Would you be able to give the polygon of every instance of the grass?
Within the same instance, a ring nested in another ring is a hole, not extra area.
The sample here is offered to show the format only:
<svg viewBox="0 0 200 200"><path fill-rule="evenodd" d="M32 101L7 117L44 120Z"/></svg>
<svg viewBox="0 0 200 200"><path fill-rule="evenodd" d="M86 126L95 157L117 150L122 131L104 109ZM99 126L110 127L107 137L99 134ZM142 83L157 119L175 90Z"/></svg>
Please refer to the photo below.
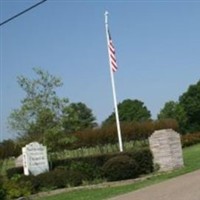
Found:
<svg viewBox="0 0 200 200"><path fill-rule="evenodd" d="M50 158L53 160L69 158L79 157L95 155L119 152L119 148L118 143L114 144L108 144L103 146L101 145L93 147L88 147L71 150L66 150L62 152L52 153L50 154ZM144 141L130 141L128 142L124 142L124 150L127 151L131 151L136 150L142 147L147 146L148 146L148 142Z"/></svg>
<svg viewBox="0 0 200 200"><path fill-rule="evenodd" d="M6 174L6 170L15 166L14 159L15 158L8 158L10 159L0 160L0 175L5 175Z"/></svg>
<svg viewBox="0 0 200 200"><path fill-rule="evenodd" d="M98 200L107 199L114 196L125 193L129 192L154 184L161 182L180 175L200 169L200 144L198 145L192 146L184 149L183 152L185 167L175 171L166 173L159 174L155 174L151 177L145 180L130 184L126 185L116 186L112 187L111 185L107 187L103 188L78 189L73 190L69 192L64 192L56 195L37 198L37 200Z"/></svg>

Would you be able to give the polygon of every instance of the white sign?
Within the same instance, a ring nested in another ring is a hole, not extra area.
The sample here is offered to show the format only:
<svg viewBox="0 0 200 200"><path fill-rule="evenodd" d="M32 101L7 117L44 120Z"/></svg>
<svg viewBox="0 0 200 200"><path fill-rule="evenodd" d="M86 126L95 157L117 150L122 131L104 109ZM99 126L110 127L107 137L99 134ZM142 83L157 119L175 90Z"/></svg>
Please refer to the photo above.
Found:
<svg viewBox="0 0 200 200"><path fill-rule="evenodd" d="M49 171L49 168L47 156L47 151L45 146L36 142L33 142L29 144L22 148L23 162L24 174L27 175L31 175L29 174L36 175L37 175L44 172Z"/></svg>

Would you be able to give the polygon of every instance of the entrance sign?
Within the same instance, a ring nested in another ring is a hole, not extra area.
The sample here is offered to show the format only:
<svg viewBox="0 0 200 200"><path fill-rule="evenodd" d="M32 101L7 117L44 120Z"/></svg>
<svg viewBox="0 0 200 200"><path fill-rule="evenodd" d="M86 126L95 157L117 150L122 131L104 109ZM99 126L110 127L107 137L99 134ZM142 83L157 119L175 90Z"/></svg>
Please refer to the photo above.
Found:
<svg viewBox="0 0 200 200"><path fill-rule="evenodd" d="M49 171L49 166L47 157L47 153L46 146L42 146L44 145L37 143L39 142L34 142L30 143L22 148L23 162L24 174L27 175L37 175L44 172Z"/></svg>

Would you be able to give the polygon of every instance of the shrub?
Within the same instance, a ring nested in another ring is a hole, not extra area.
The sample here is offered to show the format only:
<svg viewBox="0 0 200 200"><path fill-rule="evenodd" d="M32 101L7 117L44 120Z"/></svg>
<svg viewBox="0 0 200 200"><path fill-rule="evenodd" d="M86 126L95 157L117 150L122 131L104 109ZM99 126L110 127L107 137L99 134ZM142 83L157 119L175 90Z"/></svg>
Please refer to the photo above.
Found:
<svg viewBox="0 0 200 200"><path fill-rule="evenodd" d="M144 149L141 148L140 151L131 152L115 153L105 154L94 156L83 157L75 158L68 158L68 159L52 161L52 171L51 171L35 176L30 175L30 176L19 175L18 171L19 169L15 169L9 170L9 177L11 177L11 181L8 186L9 188L13 187L12 196L16 196L20 194L18 193L14 195L17 190L15 185L18 181L19 185L23 183L27 184L27 191L31 193L35 193L41 191L45 189L51 189L62 188L68 186L76 186L80 185L85 181L93 181L96 179L106 178L109 180L119 180L137 177L141 174L149 173L153 170L153 166L152 157L150 150L146 148ZM16 177L19 177L16 182L12 182ZM22 192L21 193L26 193Z"/></svg>
<svg viewBox="0 0 200 200"><path fill-rule="evenodd" d="M40 179L37 179L35 176L31 175L27 176L23 175L20 177L20 181L25 182L30 182L31 184L31 193L35 193L39 191L40 185Z"/></svg>
<svg viewBox="0 0 200 200"><path fill-rule="evenodd" d="M3 181L3 176L0 176L0 198L1 200L5 200L6 198L6 191L4 187L3 188L3 183L4 179Z"/></svg>
<svg viewBox="0 0 200 200"><path fill-rule="evenodd" d="M71 187L72 186L78 186L82 184L83 180L85 180L85 179L84 175L80 172L79 171L71 170L69 174L68 180Z"/></svg>
<svg viewBox="0 0 200 200"><path fill-rule="evenodd" d="M116 153L104 154L95 156L91 156L76 158L70 158L62 160L52 161L52 165L53 169L60 168L61 166L69 170L73 170L81 172L84 178L87 180L102 178L102 166L110 159L116 156L121 155L125 155L130 157L137 162L139 166L138 170L140 174L145 174L153 171L153 166L152 155L149 149L150 148L141 148L140 150L133 152ZM89 174L89 179L88 177Z"/></svg>
<svg viewBox="0 0 200 200"><path fill-rule="evenodd" d="M5 200L6 198L6 193L5 189L1 186L0 187L0 198L1 200Z"/></svg>
<svg viewBox="0 0 200 200"><path fill-rule="evenodd" d="M139 175L138 171L139 167L136 161L130 157L126 155L119 155L110 159L104 164L102 168L104 177L108 180L110 181L114 181L128 179L137 177Z"/></svg>
<svg viewBox="0 0 200 200"><path fill-rule="evenodd" d="M4 159L8 158L12 156L19 156L21 152L21 148L17 143L10 139L9 140L5 140L1 142L0 143L0 159Z"/></svg>
<svg viewBox="0 0 200 200"><path fill-rule="evenodd" d="M9 179L16 175L22 175L23 173L23 167L13 167L15 168L11 168L6 171L7 176Z"/></svg>
<svg viewBox="0 0 200 200"><path fill-rule="evenodd" d="M161 119L154 122L154 130L165 129L172 129L176 131L180 130L179 129L179 126L177 121L174 119Z"/></svg>
<svg viewBox="0 0 200 200"><path fill-rule="evenodd" d="M40 191L44 189L49 189L62 188L66 186L68 182L68 179L69 173L65 170L58 169L53 171L43 173L36 176L30 176L30 179L34 188L34 191Z"/></svg>
<svg viewBox="0 0 200 200"><path fill-rule="evenodd" d="M185 147L190 146L195 144L200 143L200 133L192 133L194 134L190 134L182 135L181 137L182 147Z"/></svg>
<svg viewBox="0 0 200 200"><path fill-rule="evenodd" d="M62 168L51 171L43 173L36 176L22 176L20 180L26 182L30 182L32 186L32 193L35 193L40 191L52 189L63 188L69 185L72 186L76 186L81 185L83 180L84 180L84 177L81 172L73 170L70 171L63 168Z"/></svg>
<svg viewBox="0 0 200 200"><path fill-rule="evenodd" d="M12 199L25 196L29 196L30 195L32 190L32 186L30 182L28 181L24 181L20 180L20 177L16 176L9 180L5 181L4 185L5 191L6 189L7 197L8 199Z"/></svg>
<svg viewBox="0 0 200 200"><path fill-rule="evenodd" d="M122 136L124 141L132 141L130 140L138 141L136 140L143 141L147 142L146 141L148 138L155 130L164 129L170 128L177 131L178 129L178 123L173 119L167 119L165 120L152 121L140 122L125 122L121 123ZM112 144L117 143L117 131L115 123L110 125L104 126L100 128L88 130L81 131L76 133L74 133L74 135L77 139L71 146L71 148L75 149L83 147L90 147L100 145Z"/></svg>
<svg viewBox="0 0 200 200"><path fill-rule="evenodd" d="M107 156L105 155L97 155L97 156L79 157L75 158L71 158L60 160L58 160L52 161L52 169L55 169L63 167L64 168L70 171L77 171L81 172L82 176L83 179L84 177L84 180L88 180L89 181L97 178L101 178L101 171L100 167L104 164Z"/></svg>
<svg viewBox="0 0 200 200"><path fill-rule="evenodd" d="M90 164L92 163L82 162L84 161L79 161L77 162L73 162L70 167L70 171L75 171L75 172L77 171L82 174L82 178L83 176L85 180L90 180L94 179L94 177L96 173L94 169L94 167L97 168L94 166Z"/></svg>
<svg viewBox="0 0 200 200"><path fill-rule="evenodd" d="M136 160L139 166L139 174L147 174L153 172L153 157L151 151L150 152L149 148L144 148L143 150L139 150L131 154L133 159Z"/></svg>

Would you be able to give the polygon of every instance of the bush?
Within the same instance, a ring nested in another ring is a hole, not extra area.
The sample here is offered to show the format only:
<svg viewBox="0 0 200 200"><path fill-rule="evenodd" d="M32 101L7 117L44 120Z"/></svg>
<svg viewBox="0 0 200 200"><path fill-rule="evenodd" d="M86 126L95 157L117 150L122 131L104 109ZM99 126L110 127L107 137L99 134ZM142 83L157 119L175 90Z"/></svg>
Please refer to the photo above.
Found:
<svg viewBox="0 0 200 200"><path fill-rule="evenodd" d="M139 141L146 141L151 134L156 130L162 129L166 129L170 128L176 131L178 130L178 123L173 119L168 119L164 120L153 121L139 122L125 122L121 123L122 136L124 141L132 141L130 140ZM75 149L83 147L90 147L100 145L112 144L117 143L117 131L116 126L115 124L111 124L100 128L88 130L81 131L76 133L74 133L74 135L77 139L70 147L70 148Z"/></svg>
<svg viewBox="0 0 200 200"><path fill-rule="evenodd" d="M104 164L102 168L104 177L108 180L111 181L123 180L137 177L139 175L138 171L139 167L136 161L130 157L126 155L119 155L110 159Z"/></svg>
<svg viewBox="0 0 200 200"><path fill-rule="evenodd" d="M137 177L137 176L151 172L152 172L153 168L152 155L149 149L145 148L146 149L140 149L140 151L130 152L103 154L102 155L74 158L68 158L68 159L52 161L52 171L47 172L36 176L26 176L19 174L20 168L12 169L8 170L8 176L11 177L7 187L9 188L13 187L12 192L12 196L16 196L20 194L25 194L25 191L21 191L17 194L16 184L22 185L23 182L28 187L24 188L27 192L31 193L35 193L41 191L45 189L51 189L62 188L68 186L76 186L80 185L85 181L90 181L92 182L96 179L101 179L106 177L109 180L119 180ZM18 177L17 181L13 182L16 177Z"/></svg>
<svg viewBox="0 0 200 200"><path fill-rule="evenodd" d="M5 200L6 198L6 191L4 187L3 186L3 181L4 181L2 176L0 176L0 198L1 200Z"/></svg>
<svg viewBox="0 0 200 200"><path fill-rule="evenodd" d="M73 162L70 167L70 171L73 171L78 172L82 175L82 179L84 176L84 180L93 180L95 177L97 173L95 169L96 167L92 165L90 164L92 163L82 162L84 161L80 161L76 162Z"/></svg>
<svg viewBox="0 0 200 200"><path fill-rule="evenodd" d="M6 198L6 192L4 188L3 189L1 185L0 188L0 198L1 200L5 200Z"/></svg>
<svg viewBox="0 0 200 200"><path fill-rule="evenodd" d="M8 199L12 199L20 197L28 196L30 195L32 190L32 186L30 182L28 181L24 181L20 180L20 177L16 176L9 180L5 181L4 185L5 191L6 189L7 197Z"/></svg>
<svg viewBox="0 0 200 200"><path fill-rule="evenodd" d="M72 186L78 186L82 184L83 180L85 180L85 179L84 175L80 172L79 171L71 170L69 174L68 180L71 187Z"/></svg>
<svg viewBox="0 0 200 200"><path fill-rule="evenodd" d="M15 168L11 168L7 170L6 171L7 176L9 179L16 175L22 175L23 173L23 167L13 167Z"/></svg>
<svg viewBox="0 0 200 200"><path fill-rule="evenodd" d="M131 154L133 159L136 160L139 166L139 174L147 174L153 172L154 168L153 167L153 156L151 152L148 148L144 148L143 150L139 150L134 153Z"/></svg>
<svg viewBox="0 0 200 200"><path fill-rule="evenodd" d="M1 142L0 143L0 159L4 159L14 156L19 156L21 152L21 147L14 141L10 139L9 140L5 140Z"/></svg>
<svg viewBox="0 0 200 200"><path fill-rule="evenodd" d="M69 170L73 170L81 172L83 176L86 180L90 180L102 178L102 166L110 159L117 156L121 155L125 155L130 157L138 163L139 167L139 170L138 168L140 174L145 174L149 173L153 171L153 164L152 155L149 149L150 148L144 148L137 151L133 152L115 153L105 154L94 156L83 157L77 158L71 158L62 160L52 161L52 165L53 169L55 169L62 166L63 167Z"/></svg>
<svg viewBox="0 0 200 200"><path fill-rule="evenodd" d="M30 176L29 179L31 182L34 189L34 193L36 191L40 191L44 189L53 189L66 187L68 183L68 180L69 174L67 170L65 170L58 169L53 171L43 173L36 176Z"/></svg>
<svg viewBox="0 0 200 200"><path fill-rule="evenodd" d="M30 182L31 184L31 191L32 195L33 193L37 193L39 191L40 185L40 179L37 179L35 176L31 175L27 176L23 175L20 177L20 181L23 182Z"/></svg>
<svg viewBox="0 0 200 200"><path fill-rule="evenodd" d="M81 172L73 170L70 171L63 168L59 168L61 169L56 169L52 171L43 173L36 176L22 176L21 179L22 181L27 182L27 181L31 183L32 187L32 193L35 193L40 191L52 189L63 188L67 186L68 185L72 186L76 186L81 185L84 178Z"/></svg>
<svg viewBox="0 0 200 200"><path fill-rule="evenodd" d="M195 144L200 143L200 133L194 133L192 134L188 134L181 136L182 147L185 147L190 146Z"/></svg>
<svg viewBox="0 0 200 200"><path fill-rule="evenodd" d="M83 179L89 181L91 180L101 178L101 166L104 164L107 157L106 155L97 155L97 156L79 157L75 158L71 158L60 160L52 161L52 169L55 169L63 167L64 168L70 171L78 171L82 174L82 178L85 178Z"/></svg>

